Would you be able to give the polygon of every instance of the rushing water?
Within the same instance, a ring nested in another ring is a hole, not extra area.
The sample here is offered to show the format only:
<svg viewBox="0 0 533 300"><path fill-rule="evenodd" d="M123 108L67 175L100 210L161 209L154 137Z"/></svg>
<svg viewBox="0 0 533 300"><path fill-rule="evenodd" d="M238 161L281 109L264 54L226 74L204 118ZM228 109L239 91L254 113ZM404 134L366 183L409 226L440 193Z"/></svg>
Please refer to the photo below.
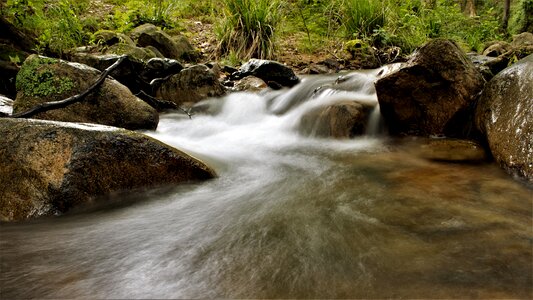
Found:
<svg viewBox="0 0 533 300"><path fill-rule="evenodd" d="M376 102L372 83L378 72L353 73L339 84L326 77L309 78L292 90L259 95L240 93L209 101L203 108L211 114L196 115L190 120L178 114L163 115L157 131L150 135L200 158L216 169L219 177L207 182L110 196L108 200L119 204L42 220L0 226L0 298L237 298L473 298L532 298L532 188L510 178L491 163L467 164L436 162L419 157L401 142L376 136L378 112L373 114L373 136L344 140L320 139L299 134L300 117L312 108L341 99ZM333 91L329 87L354 91Z"/></svg>

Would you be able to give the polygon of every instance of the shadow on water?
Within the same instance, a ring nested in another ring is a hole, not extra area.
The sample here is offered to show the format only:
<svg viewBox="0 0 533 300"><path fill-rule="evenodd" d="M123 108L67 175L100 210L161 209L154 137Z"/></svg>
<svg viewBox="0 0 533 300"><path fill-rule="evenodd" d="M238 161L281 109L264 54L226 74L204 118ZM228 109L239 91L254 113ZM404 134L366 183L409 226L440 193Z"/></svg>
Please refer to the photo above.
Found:
<svg viewBox="0 0 533 300"><path fill-rule="evenodd" d="M220 112L214 116L195 116L192 121L172 115L162 116L159 130L149 135L183 149L206 161L217 170L219 177L205 183L118 194L110 198L111 206L33 222L0 225L0 298L378 298L532 298L532 273L532 188L511 179L492 163L462 164L430 161L406 150L400 143L381 138L363 138L339 141L301 137L293 127L297 106L283 115L271 114L259 95L237 94L223 100Z"/></svg>

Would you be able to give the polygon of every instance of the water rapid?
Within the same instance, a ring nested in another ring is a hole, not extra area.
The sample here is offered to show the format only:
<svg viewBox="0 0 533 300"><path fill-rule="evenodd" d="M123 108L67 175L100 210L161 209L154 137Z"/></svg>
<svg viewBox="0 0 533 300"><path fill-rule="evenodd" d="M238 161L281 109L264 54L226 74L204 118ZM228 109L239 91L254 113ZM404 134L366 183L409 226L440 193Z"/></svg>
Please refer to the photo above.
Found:
<svg viewBox="0 0 533 300"><path fill-rule="evenodd" d="M17 224L0 224L0 298L395 298L530 298L532 294L532 189L510 178L492 163L462 164L435 162L419 157L400 142L382 136L373 82L384 69L337 76L306 77L302 83L289 90L263 92L259 94L235 93L220 99L211 99L200 105L205 113L198 113L191 118L175 113L162 115L158 130L147 134L203 160L217 171L219 178L206 182L112 195L106 200L117 204L58 217ZM367 127L367 135L351 139L339 140L315 137L312 128L302 131L301 118L314 108L341 101L356 101L375 106Z"/></svg>

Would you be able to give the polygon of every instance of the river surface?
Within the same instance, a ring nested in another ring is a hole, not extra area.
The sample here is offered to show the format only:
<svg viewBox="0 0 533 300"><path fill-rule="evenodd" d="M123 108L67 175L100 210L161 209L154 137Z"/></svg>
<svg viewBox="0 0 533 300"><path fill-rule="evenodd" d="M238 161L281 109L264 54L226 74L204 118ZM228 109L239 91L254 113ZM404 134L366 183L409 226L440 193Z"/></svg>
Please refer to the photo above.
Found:
<svg viewBox="0 0 533 300"><path fill-rule="evenodd" d="M203 160L217 171L218 178L205 182L111 195L106 199L111 205L30 222L0 225L0 298L386 298L532 298L533 188L511 178L492 163L461 164L432 161L421 157L403 142L379 134L377 121L372 117L368 135L347 140L336 140L313 137L312 129L301 130L299 121L302 115L314 107L342 99L375 102L373 83L380 70L370 72L352 74L346 81L325 77L308 78L293 90L260 94L239 93L206 102L203 108L209 114L196 114L190 119L179 114L162 115L158 130L147 134ZM336 90L328 88L334 81L341 82ZM349 86L352 92L342 92L342 84Z"/></svg>

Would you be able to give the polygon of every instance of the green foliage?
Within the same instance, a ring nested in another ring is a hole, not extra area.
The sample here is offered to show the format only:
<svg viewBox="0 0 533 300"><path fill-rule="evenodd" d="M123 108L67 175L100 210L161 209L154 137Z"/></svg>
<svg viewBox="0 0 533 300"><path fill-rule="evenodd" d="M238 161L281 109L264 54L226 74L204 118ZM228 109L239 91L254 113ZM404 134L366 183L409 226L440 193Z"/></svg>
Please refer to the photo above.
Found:
<svg viewBox="0 0 533 300"><path fill-rule="evenodd" d="M89 1L73 1L63 0L46 3L42 1L18 0L9 0L6 5L8 13L14 18L15 24L35 34L38 38L39 45L36 50L41 53L46 52L56 53L60 55L66 50L86 43L89 39L89 34L84 31L78 13L86 9Z"/></svg>
<svg viewBox="0 0 533 300"><path fill-rule="evenodd" d="M150 23L160 27L168 29L173 28L177 25L173 17L173 12L176 10L177 4L176 0L154 0L150 1L132 0L126 2L116 1L116 4L123 4L117 6L109 17L106 23L106 28L126 32L138 26L146 23Z"/></svg>
<svg viewBox="0 0 533 300"><path fill-rule="evenodd" d="M56 76L53 71L48 68L43 66L55 64L59 61L48 58L34 58L24 63L17 75L16 82L16 87L18 91L22 91L26 96L41 97L45 97L56 94L62 94L73 89L75 85L73 81L69 78Z"/></svg>
<svg viewBox="0 0 533 300"><path fill-rule="evenodd" d="M220 55L225 55L233 51L236 55L242 59L248 59L252 57L259 58L273 58L275 43L274 45L276 31L281 19L279 0L224 0L222 6L222 11L224 18L216 25L215 32L219 40L218 51Z"/></svg>
<svg viewBox="0 0 533 300"><path fill-rule="evenodd" d="M520 0L513 10L514 12L510 20L509 28L509 32L513 34L517 34L523 32L533 32L533 0Z"/></svg>

